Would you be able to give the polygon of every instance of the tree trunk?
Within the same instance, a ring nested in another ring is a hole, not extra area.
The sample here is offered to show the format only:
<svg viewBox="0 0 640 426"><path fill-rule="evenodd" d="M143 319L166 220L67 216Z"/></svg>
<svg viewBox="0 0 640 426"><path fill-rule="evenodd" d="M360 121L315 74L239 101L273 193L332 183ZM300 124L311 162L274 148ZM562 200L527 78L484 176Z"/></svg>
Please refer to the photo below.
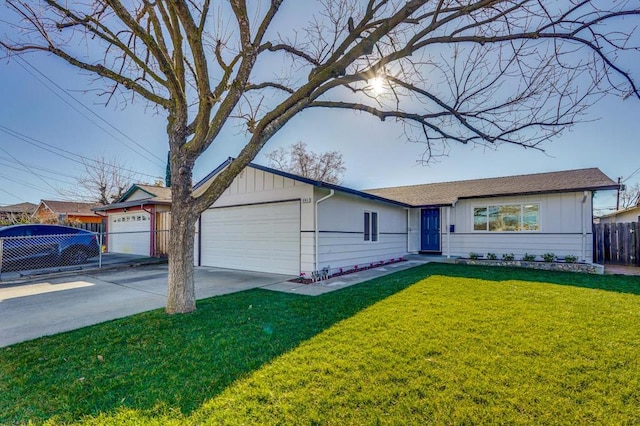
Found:
<svg viewBox="0 0 640 426"><path fill-rule="evenodd" d="M194 252L195 226L198 216L192 196L192 171L194 160L187 158L183 153L176 149L171 155L171 192L172 196L170 242L168 252L169 256L168 293L166 312L170 314L193 312L196 308L194 273ZM174 136L183 134L175 131ZM174 142L173 146L179 145ZM177 140L181 140L180 135Z"/></svg>
<svg viewBox="0 0 640 426"><path fill-rule="evenodd" d="M193 214L192 207L173 203L171 210L171 225L169 251L168 295L166 307L166 312L170 314L191 312L196 309L195 298L194 265L194 250L195 228L197 215Z"/></svg>

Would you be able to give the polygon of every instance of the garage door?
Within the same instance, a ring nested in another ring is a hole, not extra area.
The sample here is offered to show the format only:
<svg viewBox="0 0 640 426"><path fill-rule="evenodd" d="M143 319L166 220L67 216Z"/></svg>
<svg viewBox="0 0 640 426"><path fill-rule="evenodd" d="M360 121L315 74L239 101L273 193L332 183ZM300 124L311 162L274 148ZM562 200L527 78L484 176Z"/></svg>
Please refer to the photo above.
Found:
<svg viewBox="0 0 640 426"><path fill-rule="evenodd" d="M150 214L143 211L137 211L126 213L109 215L108 238L108 251L114 253L119 253L134 254L150 256Z"/></svg>
<svg viewBox="0 0 640 426"><path fill-rule="evenodd" d="M212 209L203 213L201 219L201 265L255 271L297 275L300 271L300 206L298 201L292 202Z"/></svg>

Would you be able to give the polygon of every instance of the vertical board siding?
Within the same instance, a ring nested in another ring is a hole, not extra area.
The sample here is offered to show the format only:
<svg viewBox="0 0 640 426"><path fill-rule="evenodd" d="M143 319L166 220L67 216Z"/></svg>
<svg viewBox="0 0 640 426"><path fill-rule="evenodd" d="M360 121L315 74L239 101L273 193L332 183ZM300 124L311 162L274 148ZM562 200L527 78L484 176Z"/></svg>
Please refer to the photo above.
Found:
<svg viewBox="0 0 640 426"><path fill-rule="evenodd" d="M451 211L451 224L455 225L456 233L472 233L476 235L481 233L473 231L473 206L535 203L540 205L540 232L562 234L581 233L583 223L586 227L587 232L591 233L592 211L591 197L587 198L583 209L582 200L584 193L574 193L546 194L537 195L460 200L456 204ZM529 235L529 233L520 233L520 235Z"/></svg>

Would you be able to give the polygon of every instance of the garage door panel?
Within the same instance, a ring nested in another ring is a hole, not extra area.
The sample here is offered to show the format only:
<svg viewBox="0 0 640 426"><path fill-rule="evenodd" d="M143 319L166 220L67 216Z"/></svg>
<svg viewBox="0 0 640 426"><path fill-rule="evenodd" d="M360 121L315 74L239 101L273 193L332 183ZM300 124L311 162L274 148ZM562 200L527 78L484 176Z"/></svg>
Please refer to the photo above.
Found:
<svg viewBox="0 0 640 426"><path fill-rule="evenodd" d="M148 212L140 211L109 215L108 238L108 244L109 252L118 253L134 254L148 256L150 255L150 221L151 217Z"/></svg>
<svg viewBox="0 0 640 426"><path fill-rule="evenodd" d="M299 271L300 255L300 209L299 202L288 202L271 204L212 209L203 213L201 226L202 238L201 265L209 266L298 275Z"/></svg>

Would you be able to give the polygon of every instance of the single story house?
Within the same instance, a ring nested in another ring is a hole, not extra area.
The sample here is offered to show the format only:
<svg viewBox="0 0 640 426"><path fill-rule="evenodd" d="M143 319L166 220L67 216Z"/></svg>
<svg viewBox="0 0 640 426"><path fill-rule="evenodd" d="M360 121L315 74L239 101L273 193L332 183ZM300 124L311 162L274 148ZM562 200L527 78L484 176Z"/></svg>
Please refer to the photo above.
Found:
<svg viewBox="0 0 640 426"><path fill-rule="evenodd" d="M194 244L196 265L310 276L313 272L327 269L331 273L400 258L410 253L428 253L446 256L467 256L472 252L481 253L514 254L518 259L526 253L540 255L551 252L559 256L573 255L583 262L592 262L593 191L617 189L617 184L596 168L485 179L363 190L357 190L310 179L251 163L232 183L219 199L201 215ZM210 183L233 159L229 159L194 186L194 196L202 193ZM134 203L129 197L111 206L121 208L123 203ZM105 209L111 225L113 210L108 205Z"/></svg>
<svg viewBox="0 0 640 426"><path fill-rule="evenodd" d="M621 223L640 222L640 205L631 207L624 209L618 210L614 212L596 218L596 222L601 223Z"/></svg>
<svg viewBox="0 0 640 426"><path fill-rule="evenodd" d="M149 185L137 184L131 187L119 200L112 204L93 208L95 212L106 218L106 241L104 242L107 252L118 253L136 254L144 256L166 256L169 239L171 192L170 188Z"/></svg>
<svg viewBox="0 0 640 426"><path fill-rule="evenodd" d="M9 221L23 217L30 217L36 209L37 205L32 203L26 202L22 203L4 206L0 206L0 221Z"/></svg>
<svg viewBox="0 0 640 426"><path fill-rule="evenodd" d="M103 218L91 209L97 206L95 203L47 200L41 200L33 213L33 217L38 219L41 223L58 223L69 222L90 223L101 224Z"/></svg>

